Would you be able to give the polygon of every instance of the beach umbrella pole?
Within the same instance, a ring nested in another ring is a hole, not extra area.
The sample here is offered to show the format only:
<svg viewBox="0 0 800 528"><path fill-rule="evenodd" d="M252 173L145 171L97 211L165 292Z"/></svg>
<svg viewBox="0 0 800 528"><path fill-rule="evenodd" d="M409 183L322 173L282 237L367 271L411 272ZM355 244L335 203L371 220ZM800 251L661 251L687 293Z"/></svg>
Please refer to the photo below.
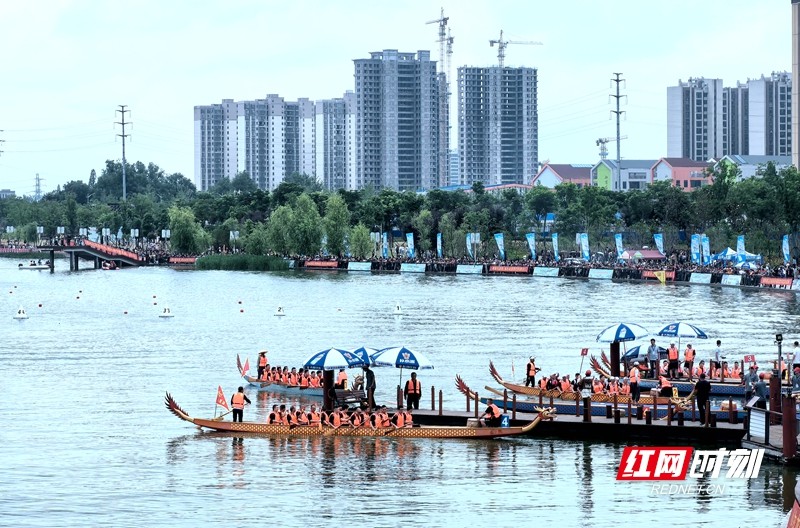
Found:
<svg viewBox="0 0 800 528"><path fill-rule="evenodd" d="M618 377L620 376L620 341L613 341L610 345L610 353L611 371L611 375Z"/></svg>

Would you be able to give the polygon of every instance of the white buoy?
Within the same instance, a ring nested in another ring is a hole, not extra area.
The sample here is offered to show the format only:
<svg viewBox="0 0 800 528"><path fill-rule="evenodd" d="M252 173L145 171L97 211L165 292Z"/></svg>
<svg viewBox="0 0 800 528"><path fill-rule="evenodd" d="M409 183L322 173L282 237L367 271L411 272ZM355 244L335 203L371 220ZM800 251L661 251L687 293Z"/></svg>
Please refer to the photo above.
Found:
<svg viewBox="0 0 800 528"><path fill-rule="evenodd" d="M24 319L28 319L28 315L23 307L20 307L13 317L15 319L21 320Z"/></svg>
<svg viewBox="0 0 800 528"><path fill-rule="evenodd" d="M285 316L285 314L284 310L282 306L278 306L277 309L276 313L273 315L278 316Z"/></svg>
<svg viewBox="0 0 800 528"><path fill-rule="evenodd" d="M394 315L402 315L402 310L399 304L396 304L396 305L393 312Z"/></svg>
<svg viewBox="0 0 800 528"><path fill-rule="evenodd" d="M160 318L172 318L173 316L169 307L165 307L161 313L159 315Z"/></svg>

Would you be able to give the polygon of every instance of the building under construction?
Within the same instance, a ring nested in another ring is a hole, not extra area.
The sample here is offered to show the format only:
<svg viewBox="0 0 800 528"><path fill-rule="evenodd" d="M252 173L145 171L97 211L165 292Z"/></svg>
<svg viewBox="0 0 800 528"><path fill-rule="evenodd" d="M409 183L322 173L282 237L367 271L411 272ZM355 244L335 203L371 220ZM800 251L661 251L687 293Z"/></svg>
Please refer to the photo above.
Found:
<svg viewBox="0 0 800 528"><path fill-rule="evenodd" d="M480 181L486 185L530 183L538 168L537 69L528 67L495 67L462 67L458 69L458 112L460 183L468 185Z"/></svg>

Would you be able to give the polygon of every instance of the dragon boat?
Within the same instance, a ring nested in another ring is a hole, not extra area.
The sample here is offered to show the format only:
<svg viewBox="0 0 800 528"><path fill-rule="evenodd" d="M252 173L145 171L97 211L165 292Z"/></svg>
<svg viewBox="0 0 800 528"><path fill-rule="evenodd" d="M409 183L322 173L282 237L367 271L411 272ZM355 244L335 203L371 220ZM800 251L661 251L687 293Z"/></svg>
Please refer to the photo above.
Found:
<svg viewBox="0 0 800 528"><path fill-rule="evenodd" d="M165 403L170 412L182 420L189 422L200 428L219 432L252 434L259 436L296 436L300 437L317 436L351 436L413 438L425 438L488 439L526 434L532 430L543 420L553 420L556 411L550 409L538 409L536 417L523 427L475 427L461 426L418 426L401 428L387 427L374 428L342 426L338 428L327 425L286 425L268 424L261 422L241 422L223 421L221 417L208 419L192 417L177 404L168 392L165 398Z"/></svg>
<svg viewBox="0 0 800 528"><path fill-rule="evenodd" d="M283 394L293 396L302 396L312 398L323 398L323 387L302 387L293 385L289 385L278 382L260 380L256 377L250 376L244 373L240 358L237 353L237 363L238 369L243 378L247 382L249 386L260 391L267 391L279 394Z"/></svg>
<svg viewBox="0 0 800 528"><path fill-rule="evenodd" d="M731 378L727 381L714 381L710 379L711 387L710 396L744 398L745 394L745 389L740 380L735 380ZM599 361L595 356L590 356L590 364L593 370L599 375L610 377L611 367L610 361L603 351ZM673 387L677 388L679 395L686 395L690 394L694 387L694 383L687 380L670 380ZM657 380L642 378L639 383L640 389L645 392L657 387L658 383Z"/></svg>

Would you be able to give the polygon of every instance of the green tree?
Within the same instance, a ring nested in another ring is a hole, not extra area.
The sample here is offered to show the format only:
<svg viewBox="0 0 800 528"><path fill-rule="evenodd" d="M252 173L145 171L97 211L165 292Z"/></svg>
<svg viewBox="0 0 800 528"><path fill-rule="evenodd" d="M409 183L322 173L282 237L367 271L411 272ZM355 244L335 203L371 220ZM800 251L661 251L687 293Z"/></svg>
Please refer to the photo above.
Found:
<svg viewBox="0 0 800 528"><path fill-rule="evenodd" d="M442 234L442 245L443 255L447 257L455 257L463 254L463 252L459 252L457 248L463 246L464 240L458 241L456 233L456 224L453 213L445 213L441 218L439 222L439 230Z"/></svg>
<svg viewBox="0 0 800 528"><path fill-rule="evenodd" d="M363 224L359 223L351 229L349 240L350 251L354 258L360 259L369 258L372 254L374 245L370 237L370 229Z"/></svg>
<svg viewBox="0 0 800 528"><path fill-rule="evenodd" d="M249 254L254 255L264 255L268 254L270 244L267 227L263 224L257 224L248 234L244 242L245 251Z"/></svg>
<svg viewBox="0 0 800 528"><path fill-rule="evenodd" d="M329 196L326 202L326 208L325 216L323 220L324 230L327 240L327 248L329 253L340 257L344 249L344 241L348 234L350 221L350 215L345 202L340 194L336 193Z"/></svg>
<svg viewBox="0 0 800 528"><path fill-rule="evenodd" d="M413 219L412 224L419 236L417 244L419 247L419 253L423 253L431 249L431 238L434 225L434 220L431 211L423 209Z"/></svg>
<svg viewBox="0 0 800 528"><path fill-rule="evenodd" d="M268 245L272 251L282 256L287 256L294 253L295 249L291 241L290 232L294 216L292 209L287 205L281 205L274 210L270 216L267 225L267 237Z"/></svg>
<svg viewBox="0 0 800 528"><path fill-rule="evenodd" d="M316 255L319 251L322 237L321 220L317 207L313 200L306 194L302 194L297 199L293 208L293 221L290 227L290 239L295 250L301 255L310 257Z"/></svg>
<svg viewBox="0 0 800 528"><path fill-rule="evenodd" d="M210 243L210 236L204 232L202 228L197 221L192 210L187 207L180 207L174 206L169 208L168 214L170 222L171 238L171 247L174 252L179 253L196 254L201 253L207 249Z"/></svg>
<svg viewBox="0 0 800 528"><path fill-rule="evenodd" d="M247 171L242 171L235 176L231 182L231 188L234 193L248 193L256 191L258 187Z"/></svg>

